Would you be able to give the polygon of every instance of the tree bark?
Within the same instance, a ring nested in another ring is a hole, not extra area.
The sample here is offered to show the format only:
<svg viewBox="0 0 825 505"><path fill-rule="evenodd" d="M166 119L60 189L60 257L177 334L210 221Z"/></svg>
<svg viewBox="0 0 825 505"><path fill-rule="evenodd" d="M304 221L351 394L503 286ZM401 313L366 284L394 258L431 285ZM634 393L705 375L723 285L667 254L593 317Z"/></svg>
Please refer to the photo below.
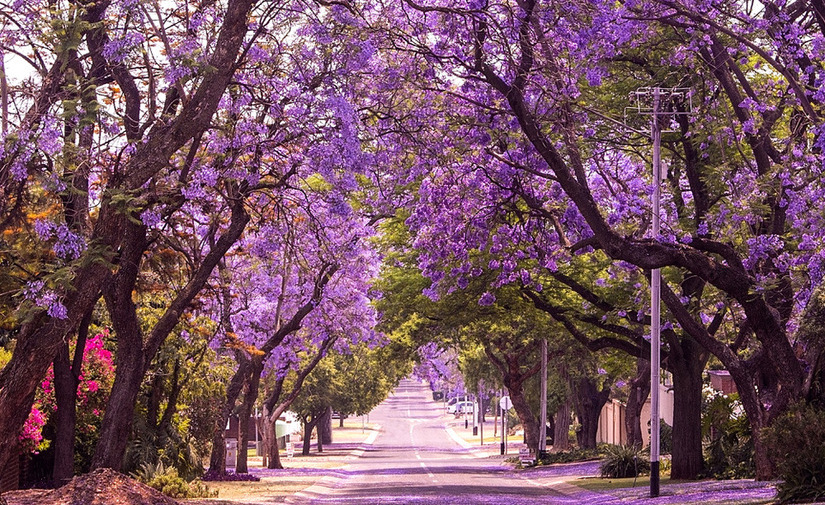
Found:
<svg viewBox="0 0 825 505"><path fill-rule="evenodd" d="M508 381L505 381L513 406L524 429L525 441L526 445L536 454L538 450L539 428L538 421L527 401L523 389L522 384L514 385L512 390L507 384Z"/></svg>
<svg viewBox="0 0 825 505"><path fill-rule="evenodd" d="M262 430L264 450L265 457L268 459L266 466L270 469L284 469L280 460L280 454L278 445L278 441L276 437L276 424L277 418L280 414L277 408L273 413L269 411L265 404L263 411L262 420Z"/></svg>
<svg viewBox="0 0 825 505"><path fill-rule="evenodd" d="M319 438L323 444L333 444L332 419L332 407L328 406L325 411L319 425Z"/></svg>
<svg viewBox="0 0 825 505"><path fill-rule="evenodd" d="M304 428L304 434L302 452L302 456L309 456L311 447L311 437L312 433L316 426L318 422L318 418L314 417L309 422L305 419L303 420Z"/></svg>
<svg viewBox="0 0 825 505"><path fill-rule="evenodd" d="M263 367L261 356L256 356L253 360L252 373L250 378L247 383L244 399L239 414L239 432L238 449L236 463L236 473L248 473L248 458L247 449L249 438L249 420L253 414L254 406L258 396L260 380Z"/></svg>
<svg viewBox="0 0 825 505"><path fill-rule="evenodd" d="M610 389L608 388L599 389L595 382L588 378L582 377L576 381L576 394L574 404L577 416L579 420L580 426L576 434L579 447L585 449L596 449L596 439L600 414L602 409L609 397Z"/></svg>
<svg viewBox="0 0 825 505"><path fill-rule="evenodd" d="M552 448L554 452L566 451L570 449L569 430L571 422L571 402L568 398L561 405L555 415L555 421L553 447Z"/></svg>
<svg viewBox="0 0 825 505"><path fill-rule="evenodd" d="M52 478L56 483L65 483L74 475L74 445L75 437L77 388L79 383L76 376L72 373L69 357L69 346L67 341L54 361L54 386L57 409L55 414L55 418L54 462Z"/></svg>
<svg viewBox="0 0 825 505"><path fill-rule="evenodd" d="M627 441L627 445L640 449L644 446L641 418L641 413L645 403L650 393L650 365L648 360L637 358L637 371L636 375L630 382L630 390L626 407L625 425Z"/></svg>
<svg viewBox="0 0 825 505"><path fill-rule="evenodd" d="M671 352L670 356L682 358L672 360L670 366L673 376L674 402L671 479L696 479L704 468L702 444L701 419L703 372L707 360L699 345L690 338L681 338L678 352Z"/></svg>
<svg viewBox="0 0 825 505"><path fill-rule="evenodd" d="M79 377L81 372L91 316L91 311L81 322L78 333L73 360L69 360L69 344L65 342L54 362L54 373L55 395L57 408L55 426L55 455L52 478L55 482L60 483L68 481L74 475L74 451L76 419L77 388L80 382Z"/></svg>

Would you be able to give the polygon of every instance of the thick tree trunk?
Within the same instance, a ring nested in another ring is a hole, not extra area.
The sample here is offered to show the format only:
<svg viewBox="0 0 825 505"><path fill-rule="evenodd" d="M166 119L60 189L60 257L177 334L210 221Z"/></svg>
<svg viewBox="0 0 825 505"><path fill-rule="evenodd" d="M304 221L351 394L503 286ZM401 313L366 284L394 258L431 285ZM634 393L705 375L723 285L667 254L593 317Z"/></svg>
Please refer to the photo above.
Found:
<svg viewBox="0 0 825 505"><path fill-rule="evenodd" d="M330 405L325 411L320 421L318 430L319 432L319 440L324 444L333 444L332 419L332 413L333 411Z"/></svg>
<svg viewBox="0 0 825 505"><path fill-rule="evenodd" d="M630 382L630 390L626 407L625 426L627 441L627 445L640 449L644 446L641 418L641 413L645 403L650 393L650 365L648 360L640 358L637 361L637 371L636 375Z"/></svg>
<svg viewBox="0 0 825 505"><path fill-rule="evenodd" d="M7 364L0 372L0 448L17 446L19 435L32 407L36 390L67 336L72 334L79 325L84 315L92 309L99 297L99 289L108 270L95 263L81 270L82 282L75 282L75 290L72 297L66 300L69 317L63 320L50 318L43 312L21 328L11 360ZM0 450L0 468L4 468L17 454L7 450Z"/></svg>
<svg viewBox="0 0 825 505"><path fill-rule="evenodd" d="M72 372L69 356L69 346L67 341L54 361L54 384L57 409L56 414L54 447L55 447L52 478L58 485L71 479L74 473L74 451L76 416L76 407L77 389L79 382L77 378Z"/></svg>
<svg viewBox="0 0 825 505"><path fill-rule="evenodd" d="M148 246L146 235L146 227L141 224L130 222L127 227L132 239L124 245L120 259L121 263L118 271L103 293L107 308L110 315L117 340L116 367L112 390L102 422L99 440L92 461L92 468L110 468L119 471L121 468L131 428L137 398L148 364L144 351L141 326L132 296L136 285L143 254ZM149 423L153 426L157 419L151 419Z"/></svg>
<svg viewBox="0 0 825 505"><path fill-rule="evenodd" d="M323 453L324 440L322 435L323 427L328 421L327 416L327 410L326 409L315 413L313 416L315 420L316 432L316 444L318 453Z"/></svg>
<svg viewBox="0 0 825 505"><path fill-rule="evenodd" d="M270 469L283 469L280 459L280 454L278 445L278 441L276 437L276 421L279 414L278 410L271 412L264 405L264 410L262 414L262 424L261 428L262 438L262 443L264 447L264 456L267 461L265 466Z"/></svg>
<svg viewBox="0 0 825 505"><path fill-rule="evenodd" d="M596 437L598 429L598 424L601 411L609 396L610 388L598 389L595 382L585 377L577 379L576 388L576 394L574 404L577 416L579 420L580 426L576 434L578 443L580 448L589 449L596 449Z"/></svg>
<svg viewBox="0 0 825 505"><path fill-rule="evenodd" d="M508 381L504 380L507 387L514 408L524 429L525 439L526 444L536 455L538 451L539 427L538 422L524 395L523 384L522 382L508 384Z"/></svg>
<svg viewBox="0 0 825 505"><path fill-rule="evenodd" d="M137 398L144 375L143 349L137 349L127 346L123 348L119 345L114 383L103 419L98 443L92 461L92 468L110 468L118 471L121 469L131 429Z"/></svg>
<svg viewBox="0 0 825 505"><path fill-rule="evenodd" d="M569 430L571 422L571 402L568 398L562 404L556 413L555 418L554 437L552 450L555 452L565 451L570 449Z"/></svg>
<svg viewBox="0 0 825 505"><path fill-rule="evenodd" d="M703 372L706 360L699 345L689 338L681 338L680 343L680 353L671 353L671 357L678 354L681 359L671 361L671 368L673 376L674 404L671 479L694 479L698 477L704 466L702 447L701 419Z"/></svg>
<svg viewBox="0 0 825 505"><path fill-rule="evenodd" d="M260 380L263 367L263 362L259 358L253 360L252 375L250 379L247 383L244 399L239 414L239 430L238 449L236 463L236 473L248 473L248 456L247 449L249 438L249 422L254 410L254 406L258 396Z"/></svg>
<svg viewBox="0 0 825 505"><path fill-rule="evenodd" d="M80 324L76 341L74 357L70 360L68 340L64 344L54 362L55 393L57 410L56 414L55 455L52 478L56 483L61 483L71 479L74 473L74 450L76 423L76 411L77 393L91 318L91 312L88 312Z"/></svg>
<svg viewBox="0 0 825 505"><path fill-rule="evenodd" d="M304 434L302 452L302 456L309 456L311 447L311 436L314 429L318 422L318 418L313 418L312 421L303 420L304 428Z"/></svg>

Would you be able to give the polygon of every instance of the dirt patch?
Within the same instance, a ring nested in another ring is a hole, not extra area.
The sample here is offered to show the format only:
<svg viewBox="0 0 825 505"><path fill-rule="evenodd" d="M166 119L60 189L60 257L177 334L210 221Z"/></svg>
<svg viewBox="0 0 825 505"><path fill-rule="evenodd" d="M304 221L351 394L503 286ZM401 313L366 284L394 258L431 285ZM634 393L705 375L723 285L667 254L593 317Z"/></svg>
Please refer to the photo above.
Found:
<svg viewBox="0 0 825 505"><path fill-rule="evenodd" d="M166 496L154 489L115 471L108 469L99 469L87 474L75 477L67 484L60 488L53 490L24 490L7 492L2 495L8 505L180 505L180 502Z"/></svg>

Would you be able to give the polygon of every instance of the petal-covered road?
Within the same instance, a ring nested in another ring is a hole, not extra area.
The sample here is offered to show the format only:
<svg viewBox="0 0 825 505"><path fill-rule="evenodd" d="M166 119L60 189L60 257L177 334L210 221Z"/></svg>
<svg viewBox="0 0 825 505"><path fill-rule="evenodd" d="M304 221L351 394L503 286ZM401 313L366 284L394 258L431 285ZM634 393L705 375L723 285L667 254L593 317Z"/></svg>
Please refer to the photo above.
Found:
<svg viewBox="0 0 825 505"><path fill-rule="evenodd" d="M347 503L370 504L500 504L513 505L543 503L556 504L589 503L602 505L656 503L747 503L764 503L776 495L772 486L748 481L692 483L663 488L662 496L654 500L648 499L644 488L617 490L607 494L587 491L566 482L581 476L595 475L599 464L591 462L538 468L528 471L518 471L485 453L463 447L447 433L442 403L432 402L429 389L417 382L403 381L391 397L370 414L371 421L381 424L380 434L373 442L355 451L350 464L328 476L319 483L289 498L286 502L298 505L314 505Z"/></svg>

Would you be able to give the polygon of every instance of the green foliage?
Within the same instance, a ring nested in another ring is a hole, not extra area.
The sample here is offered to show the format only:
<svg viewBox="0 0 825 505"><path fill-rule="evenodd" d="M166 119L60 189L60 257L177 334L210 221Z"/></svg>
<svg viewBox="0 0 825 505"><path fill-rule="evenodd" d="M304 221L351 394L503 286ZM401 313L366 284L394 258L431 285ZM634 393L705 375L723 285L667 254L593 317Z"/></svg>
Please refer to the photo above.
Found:
<svg viewBox="0 0 825 505"><path fill-rule="evenodd" d="M12 353L13 352L9 351L2 347L0 347L0 370L10 361Z"/></svg>
<svg viewBox="0 0 825 505"><path fill-rule="evenodd" d="M673 431L672 427L663 421L660 421L660 454L672 454L673 438Z"/></svg>
<svg viewBox="0 0 825 505"><path fill-rule="evenodd" d="M411 364L403 354L396 354L393 346L371 349L362 344L351 348L349 353L332 352L323 359L307 377L298 397L290 408L302 417L308 417L318 413L329 407L345 415L360 415L367 414L385 398L402 377L409 373ZM292 388L289 376L285 389Z"/></svg>
<svg viewBox="0 0 825 505"><path fill-rule="evenodd" d="M124 468L128 471L136 471L145 464L160 464L175 468L179 476L189 481L203 474L203 457L209 453L212 434L225 391L225 386L232 372L228 359L219 358L209 346L209 341L214 332L214 323L206 318L185 319L166 341L155 359L142 385L141 401L136 407L131 438L127 447ZM138 310L143 324L150 326L154 324L161 309L150 304ZM156 306L162 305L163 299L155 296L152 300Z"/></svg>
<svg viewBox="0 0 825 505"><path fill-rule="evenodd" d="M134 478L172 498L208 498L217 497L217 491L210 490L206 485L199 481L195 480L188 482L179 476L177 470L173 467L167 467L161 461L155 464L144 462L137 471L132 474Z"/></svg>
<svg viewBox="0 0 825 505"><path fill-rule="evenodd" d="M705 458L707 474L714 477L726 479L735 478L749 478L755 476L754 449L751 428L749 423L736 394L728 395L715 394L706 400L703 407L702 420L703 437L705 441Z"/></svg>
<svg viewBox="0 0 825 505"><path fill-rule="evenodd" d="M782 482L777 486L779 500L783 503L821 501L825 496L825 409L808 405L800 404L775 420L773 424L762 432L763 442L775 465Z"/></svg>
<svg viewBox="0 0 825 505"><path fill-rule="evenodd" d="M593 460L602 457L603 453L598 449L586 449L576 448L569 451L552 452L548 452L544 457L539 460L539 464L544 465L563 463L567 463Z"/></svg>
<svg viewBox="0 0 825 505"><path fill-rule="evenodd" d="M626 446L612 445L607 447L605 456L600 465L600 473L602 477L611 478L620 478L635 477L639 475L649 473L650 469L650 464L647 457L643 453L631 446Z"/></svg>

